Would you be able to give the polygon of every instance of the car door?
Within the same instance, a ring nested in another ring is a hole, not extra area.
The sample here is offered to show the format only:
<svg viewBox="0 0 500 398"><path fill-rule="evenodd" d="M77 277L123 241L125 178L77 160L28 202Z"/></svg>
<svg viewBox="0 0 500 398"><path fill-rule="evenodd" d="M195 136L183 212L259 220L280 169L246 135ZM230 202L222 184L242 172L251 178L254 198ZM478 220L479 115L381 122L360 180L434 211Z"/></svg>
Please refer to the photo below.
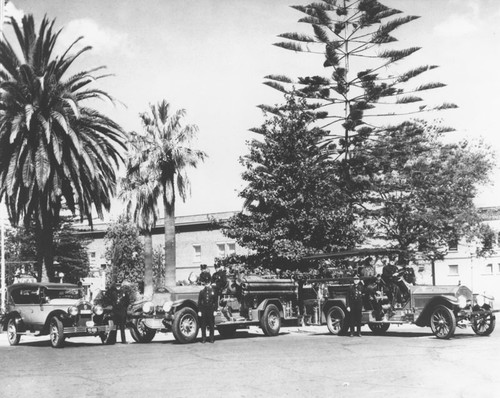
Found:
<svg viewBox="0 0 500 398"><path fill-rule="evenodd" d="M15 304L16 311L20 313L23 322L27 330L33 330L37 329L35 326L39 317L40 307L40 303L39 288L31 286L26 288L26 286L16 290L12 295L12 298Z"/></svg>

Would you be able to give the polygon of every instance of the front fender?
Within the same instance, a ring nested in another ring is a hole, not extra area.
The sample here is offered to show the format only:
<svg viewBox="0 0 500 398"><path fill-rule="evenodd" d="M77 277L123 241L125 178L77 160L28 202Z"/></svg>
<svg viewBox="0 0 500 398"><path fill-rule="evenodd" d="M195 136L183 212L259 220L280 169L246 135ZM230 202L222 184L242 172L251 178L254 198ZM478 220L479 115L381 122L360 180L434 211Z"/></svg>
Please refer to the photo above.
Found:
<svg viewBox="0 0 500 398"><path fill-rule="evenodd" d="M447 307L454 312L455 308L457 308L458 304L458 299L453 296L447 296L443 295L441 296L437 296L432 298L427 304L419 316L415 323L418 326L422 327L426 326L430 326L430 319L431 315L435 308L439 305L443 305Z"/></svg>
<svg viewBox="0 0 500 398"><path fill-rule="evenodd" d="M7 330L8 323L10 319L14 319L15 321L16 326L17 330L21 332L25 332L26 330L24 323L21 316L18 312L13 312L3 317L1 326L3 331Z"/></svg>

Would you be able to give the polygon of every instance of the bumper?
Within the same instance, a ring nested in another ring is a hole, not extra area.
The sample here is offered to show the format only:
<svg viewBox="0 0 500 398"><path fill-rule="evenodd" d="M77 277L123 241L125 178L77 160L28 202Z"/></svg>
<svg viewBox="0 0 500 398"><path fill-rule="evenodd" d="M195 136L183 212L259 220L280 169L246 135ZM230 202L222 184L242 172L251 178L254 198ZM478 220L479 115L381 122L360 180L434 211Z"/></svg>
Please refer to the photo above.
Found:
<svg viewBox="0 0 500 398"><path fill-rule="evenodd" d="M116 326L113 324L109 325L98 325L78 326L64 327L64 335L71 335L75 334L82 335L96 335L102 332L108 333L112 331L116 330Z"/></svg>

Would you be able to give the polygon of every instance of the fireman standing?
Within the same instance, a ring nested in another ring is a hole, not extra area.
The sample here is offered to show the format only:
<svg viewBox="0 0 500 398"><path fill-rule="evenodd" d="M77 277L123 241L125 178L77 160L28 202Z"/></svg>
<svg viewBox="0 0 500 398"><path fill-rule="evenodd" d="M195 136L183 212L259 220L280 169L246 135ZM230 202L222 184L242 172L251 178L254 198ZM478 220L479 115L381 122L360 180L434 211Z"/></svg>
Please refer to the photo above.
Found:
<svg viewBox="0 0 500 398"><path fill-rule="evenodd" d="M363 286L360 282L360 277L355 273L353 281L349 288L349 301L347 309L349 312L350 332L350 336L353 336L355 332L357 336L361 336L360 328L361 328L362 305L363 291Z"/></svg>
<svg viewBox="0 0 500 398"><path fill-rule="evenodd" d="M210 281L206 281L205 286L200 292L198 298L198 307L199 311L198 313L200 321L200 325L202 333L202 343L206 343L206 329L208 326L210 333L210 342L214 344L214 325L215 321L214 316L218 306L217 301L217 295L213 287L211 286Z"/></svg>

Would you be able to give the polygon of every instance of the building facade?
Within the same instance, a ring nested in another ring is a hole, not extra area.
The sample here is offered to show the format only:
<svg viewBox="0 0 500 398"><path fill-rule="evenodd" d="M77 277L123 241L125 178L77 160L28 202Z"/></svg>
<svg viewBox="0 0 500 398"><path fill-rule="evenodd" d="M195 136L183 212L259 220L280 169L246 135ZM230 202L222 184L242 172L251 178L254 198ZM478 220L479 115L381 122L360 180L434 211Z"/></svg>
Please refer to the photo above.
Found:
<svg viewBox="0 0 500 398"><path fill-rule="evenodd" d="M175 225L176 235L176 281L186 281L191 273L199 274L200 264L207 264L212 271L215 258L227 256L233 254L247 254L247 250L239 246L235 241L224 236L219 228L214 225L214 220L226 220L236 212L223 212L210 214L183 216L176 217ZM104 238L108 227L108 223L95 223L92 230L80 227L80 233L90 240L87 250L89 257L91 271L90 278L102 278L108 266L105 256L106 248ZM153 248L164 247L164 237L163 220L159 220L157 227L153 229Z"/></svg>

